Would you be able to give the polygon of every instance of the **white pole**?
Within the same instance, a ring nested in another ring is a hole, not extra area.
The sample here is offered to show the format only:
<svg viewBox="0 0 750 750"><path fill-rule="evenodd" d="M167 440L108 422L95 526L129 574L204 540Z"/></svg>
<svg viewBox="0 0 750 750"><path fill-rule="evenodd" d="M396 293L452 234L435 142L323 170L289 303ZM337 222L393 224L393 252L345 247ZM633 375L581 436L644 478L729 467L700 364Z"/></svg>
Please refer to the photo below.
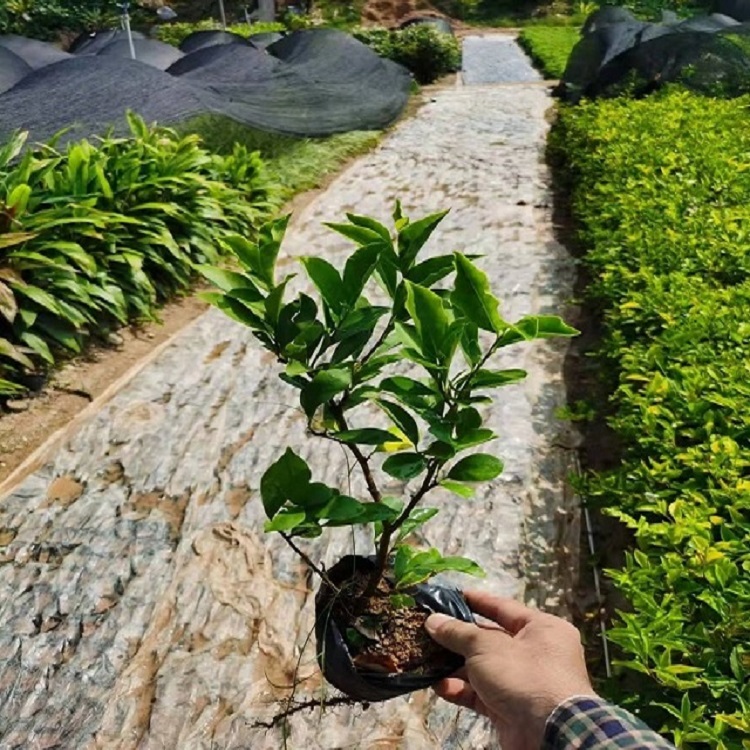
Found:
<svg viewBox="0 0 750 750"><path fill-rule="evenodd" d="M131 58L136 61L136 55L130 23L130 19L128 9L128 3L123 4L123 20L128 40Z"/></svg>
<svg viewBox="0 0 750 750"><path fill-rule="evenodd" d="M224 5L224 0L219 0L220 13L221 17L222 28L226 31L227 26L225 10Z"/></svg>

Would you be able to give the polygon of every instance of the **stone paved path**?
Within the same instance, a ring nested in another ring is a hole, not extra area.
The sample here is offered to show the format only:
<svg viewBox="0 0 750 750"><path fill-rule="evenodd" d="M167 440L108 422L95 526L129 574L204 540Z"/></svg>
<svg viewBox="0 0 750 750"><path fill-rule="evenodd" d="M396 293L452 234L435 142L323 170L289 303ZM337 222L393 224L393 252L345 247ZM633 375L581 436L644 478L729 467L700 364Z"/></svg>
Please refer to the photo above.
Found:
<svg viewBox="0 0 750 750"><path fill-rule="evenodd" d="M290 392L277 381L275 367L243 328L211 311L186 330L0 504L0 749L62 748L278 750L283 744L278 730L256 729L251 724L274 713L273 703L296 678L303 698L320 687L308 636L312 626L311 580L283 544L262 536L262 508L257 496L261 472L287 442L298 447L324 481L340 481L347 473L340 451L304 440L303 423ZM348 252L347 244L319 225L350 210L386 218L397 196L416 214L453 208L432 243L435 252L460 248L485 255L482 263L501 292L506 317L513 319L532 312L561 312L572 293L573 262L551 236L550 197L542 158L549 98L543 86L453 87L443 91L341 176L296 218L285 249L288 254L316 253L336 262ZM435 496L443 511L427 530L427 540L453 554L468 553L487 569L486 587L558 610L564 607L560 569L573 564L564 552L566 534L576 535L571 500L563 486L567 465L564 426L553 415L566 399L561 373L565 347L543 343L505 354L501 365L526 368L530 378L502 392L488 419L503 438L493 445L506 462L506 472L469 502ZM495 746L484 721L422 693L369 708L342 708L296 716L287 743L292 750L480 749ZM312 556L331 564L352 542L344 533L310 547Z"/></svg>
<svg viewBox="0 0 750 750"><path fill-rule="evenodd" d="M465 85L474 85L498 83L513 83L539 81L543 78L535 69L530 66L528 58L511 35L467 36L463 42L462 78Z"/></svg>

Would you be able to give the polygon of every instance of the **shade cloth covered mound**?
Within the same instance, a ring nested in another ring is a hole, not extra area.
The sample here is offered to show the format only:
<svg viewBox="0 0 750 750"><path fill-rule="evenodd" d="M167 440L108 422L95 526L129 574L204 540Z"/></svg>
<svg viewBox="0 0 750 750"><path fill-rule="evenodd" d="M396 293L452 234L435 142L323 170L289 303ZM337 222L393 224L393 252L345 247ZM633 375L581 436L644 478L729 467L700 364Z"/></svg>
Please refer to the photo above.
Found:
<svg viewBox="0 0 750 750"><path fill-rule="evenodd" d="M134 39L133 46L138 61L164 71L184 56L184 53L172 46L154 39ZM119 58L132 59L129 40L119 39L108 44L95 53L99 56L105 56Z"/></svg>
<svg viewBox="0 0 750 750"><path fill-rule="evenodd" d="M56 62L70 58L69 54L49 43L14 35L0 35L0 46L9 50L18 56L34 70Z"/></svg>
<svg viewBox="0 0 750 750"><path fill-rule="evenodd" d="M4 47L0 46L0 94L12 88L18 83L32 72L32 68L22 59L17 55Z"/></svg>
<svg viewBox="0 0 750 750"><path fill-rule="evenodd" d="M576 102L583 98L607 97L626 93L636 96L645 95L668 83L678 83L697 92L723 96L738 96L750 91L749 25L720 14L681 20L667 13L661 23L650 23L638 20L624 8L604 7L590 16L582 28L582 37L570 56L558 93L568 101Z"/></svg>
<svg viewBox="0 0 750 750"><path fill-rule="evenodd" d="M340 31L315 29L297 32L271 45L266 53L248 44L225 44L202 48L174 62L167 71L127 57L83 53L31 73L0 96L0 138L19 128L29 130L33 140L44 140L65 127L75 126L66 138L102 133L111 126L123 130L125 111L134 110L150 122L174 124L202 114L222 115L262 130L302 136L320 136L353 130L381 129L396 120L408 100L412 77L403 67L377 56L372 50ZM123 39L114 37L113 44L120 45Z"/></svg>
<svg viewBox="0 0 750 750"><path fill-rule="evenodd" d="M246 38L236 33L219 30L204 30L195 32L186 37L180 45L180 50L186 54L191 53L204 48L218 45L237 44L246 44L248 43Z"/></svg>

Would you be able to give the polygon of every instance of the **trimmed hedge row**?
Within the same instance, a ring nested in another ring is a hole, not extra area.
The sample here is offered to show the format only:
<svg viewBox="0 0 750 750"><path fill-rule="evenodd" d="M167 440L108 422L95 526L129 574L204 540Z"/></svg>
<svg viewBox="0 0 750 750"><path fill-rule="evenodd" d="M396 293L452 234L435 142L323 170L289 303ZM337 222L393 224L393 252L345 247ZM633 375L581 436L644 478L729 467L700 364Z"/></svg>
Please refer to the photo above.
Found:
<svg viewBox="0 0 750 750"><path fill-rule="evenodd" d="M561 79L564 72L569 58L573 48L580 39L580 29L575 26L540 26L529 26L521 30L518 37L519 44L527 53L546 78L553 79Z"/></svg>
<svg viewBox="0 0 750 750"><path fill-rule="evenodd" d="M105 138L94 144L84 140L60 150L53 144L22 153L26 138L19 134L0 149L0 400L23 392L37 375L53 365L59 352L79 352L86 339L133 320L153 318L157 305L192 283L195 264L217 262L234 233L248 236L267 216L271 205L260 156L238 145L228 157L209 153L196 135L181 136L165 128L148 128L137 116L129 115L132 138Z"/></svg>
<svg viewBox="0 0 750 750"><path fill-rule="evenodd" d="M635 541L623 569L608 572L633 609L620 614L609 636L621 651L620 669L633 674L627 695L615 696L636 706L650 724L670 733L679 747L703 743L719 748L747 748L750 736L750 160L750 99L723 101L672 91L640 101L620 99L563 108L550 138L551 152L570 184L573 216L593 279L588 298L601 310L605 337L595 356L612 395L604 411L622 446L622 464L613 471L587 475L582 482L583 496L631 528Z"/></svg>

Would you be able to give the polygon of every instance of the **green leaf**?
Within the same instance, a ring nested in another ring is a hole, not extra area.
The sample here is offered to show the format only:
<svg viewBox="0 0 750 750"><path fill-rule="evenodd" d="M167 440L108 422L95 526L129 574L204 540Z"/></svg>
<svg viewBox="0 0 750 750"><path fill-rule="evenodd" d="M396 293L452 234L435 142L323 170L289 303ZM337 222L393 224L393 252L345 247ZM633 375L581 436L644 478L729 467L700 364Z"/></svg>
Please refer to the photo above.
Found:
<svg viewBox="0 0 750 750"><path fill-rule="evenodd" d="M348 220L353 224L370 230L378 234L385 242L390 243L391 239L390 233L387 227L372 218L351 213L346 214Z"/></svg>
<svg viewBox="0 0 750 750"><path fill-rule="evenodd" d="M0 313L9 323L13 322L18 311L18 307L13 290L1 281L0 282Z"/></svg>
<svg viewBox="0 0 750 750"><path fill-rule="evenodd" d="M318 372L313 378L302 390L300 396L300 403L308 418L312 417L318 407L330 400L336 395L346 390L352 384L352 376L349 368L333 368Z"/></svg>
<svg viewBox="0 0 750 750"><path fill-rule="evenodd" d="M37 335L26 330L20 337L21 341L49 365L54 365L54 358L47 343L44 339Z"/></svg>
<svg viewBox="0 0 750 750"><path fill-rule="evenodd" d="M0 250L15 246L26 242L33 239L37 236L37 233L31 232L18 232L12 233L4 233L0 234Z"/></svg>
<svg viewBox="0 0 750 750"><path fill-rule="evenodd" d="M436 508L415 508L411 513L399 530L397 535L396 542L400 542L419 527L423 525L440 511Z"/></svg>
<svg viewBox="0 0 750 750"><path fill-rule="evenodd" d="M32 361L8 340L4 338L0 338L0 356L15 362L28 370L33 370L34 366Z"/></svg>
<svg viewBox="0 0 750 750"><path fill-rule="evenodd" d="M419 454L409 452L405 452L389 456L383 463L383 471L396 478L402 480L409 480L419 475L426 468L427 464L426 460Z"/></svg>
<svg viewBox="0 0 750 750"><path fill-rule="evenodd" d="M272 288L275 284L275 267L279 251L287 229L290 218L290 213L263 225L259 230L258 251L260 268L257 275L262 279L268 289Z"/></svg>
<svg viewBox="0 0 750 750"><path fill-rule="evenodd" d="M287 501L300 498L310 482L311 472L306 462L288 447L284 454L266 470L261 480L261 495L265 511L269 519L273 518Z"/></svg>
<svg viewBox="0 0 750 750"><path fill-rule="evenodd" d="M449 211L445 210L428 216L415 222L410 223L399 232L398 239L398 252L401 270L404 274L413 264L419 252L428 240L433 232Z"/></svg>
<svg viewBox="0 0 750 750"><path fill-rule="evenodd" d="M523 380L527 375L526 371L519 369L495 370L481 369L476 372L472 378L472 388L491 388L503 386Z"/></svg>
<svg viewBox="0 0 750 750"><path fill-rule="evenodd" d="M390 432L375 428L363 428L332 433L331 436L342 442L367 445L380 445L384 443L393 441L394 437Z"/></svg>
<svg viewBox="0 0 750 750"><path fill-rule="evenodd" d="M374 244L383 244L384 240L382 236L378 230L374 230L364 226L360 226L353 224L332 223L324 222L325 226L362 246Z"/></svg>
<svg viewBox="0 0 750 750"><path fill-rule="evenodd" d="M274 330L278 324L279 316L283 302L283 298L285 291L287 285L292 276L288 276L285 280L272 289L266 298L265 303L265 314L266 320Z"/></svg>
<svg viewBox="0 0 750 750"><path fill-rule="evenodd" d="M470 429L465 431L455 440L455 444L459 451L488 442L497 438L497 434L489 429Z"/></svg>
<svg viewBox="0 0 750 750"><path fill-rule="evenodd" d="M302 511L287 510L278 512L273 519L265 522L264 527L264 532L283 531L290 531L306 520L306 513Z"/></svg>
<svg viewBox="0 0 750 750"><path fill-rule="evenodd" d="M460 253L454 253L456 276L454 289L451 295L451 301L463 314L470 321L480 329L493 332L499 332L505 329L506 325L498 313L499 301L492 295L487 275Z"/></svg>
<svg viewBox="0 0 750 750"><path fill-rule="evenodd" d="M196 268L202 275L222 291L229 292L235 289L257 289L250 278L244 275L236 272L207 265L200 265Z"/></svg>
<svg viewBox="0 0 750 750"><path fill-rule="evenodd" d="M444 255L430 258L412 267L405 275L408 280L414 283L428 288L444 278L454 271L455 265L453 256L449 255Z"/></svg>
<svg viewBox="0 0 750 750"><path fill-rule="evenodd" d="M487 481L495 478L500 475L503 469L503 463L495 456L488 454L477 453L466 457L457 462L450 470L448 474L448 478L460 481L468 481L472 482L483 481Z"/></svg>
<svg viewBox="0 0 750 750"><path fill-rule="evenodd" d="M342 280L337 269L325 259L314 257L304 257L300 259L309 277L320 293L322 299L334 315L337 320L346 301L346 294Z"/></svg>
<svg viewBox="0 0 750 750"><path fill-rule="evenodd" d="M389 401L381 399L375 402L391 419L394 423L404 434L415 447L418 446L420 436L418 426L412 416L402 407Z"/></svg>
<svg viewBox="0 0 750 750"><path fill-rule="evenodd" d="M469 486L453 480L445 479L438 483L443 487L451 492L467 499L473 497L475 493L475 490Z"/></svg>
<svg viewBox="0 0 750 750"><path fill-rule="evenodd" d="M356 303L377 265L382 247L382 243L362 246L350 256L346 262L343 277L343 292L347 302L350 307Z"/></svg>
<svg viewBox="0 0 750 750"><path fill-rule="evenodd" d="M416 606L416 600L411 596L407 594L392 594L390 597L390 604L396 609L411 608Z"/></svg>
<svg viewBox="0 0 750 750"><path fill-rule="evenodd" d="M419 341L422 355L429 361L436 364L443 364L446 360L448 332L451 321L440 297L430 290L406 281L407 297L406 306L412 318Z"/></svg>
<svg viewBox="0 0 750 750"><path fill-rule="evenodd" d="M539 316L527 316L516 323L515 327L529 340L540 338L549 338L561 336L567 337L579 335L578 330L567 325L559 316L545 315Z"/></svg>

